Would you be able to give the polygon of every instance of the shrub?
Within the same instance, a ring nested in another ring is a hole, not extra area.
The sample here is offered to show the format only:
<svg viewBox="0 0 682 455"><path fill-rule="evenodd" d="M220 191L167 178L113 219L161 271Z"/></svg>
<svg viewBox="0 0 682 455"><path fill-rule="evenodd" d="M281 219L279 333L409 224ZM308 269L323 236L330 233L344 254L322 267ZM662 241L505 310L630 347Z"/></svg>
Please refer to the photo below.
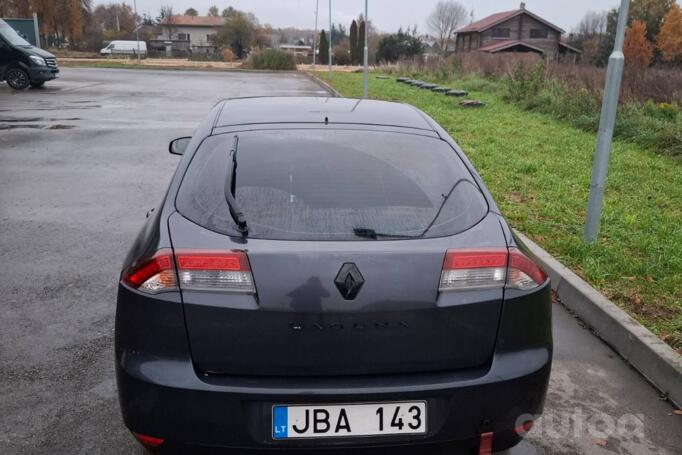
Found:
<svg viewBox="0 0 682 455"><path fill-rule="evenodd" d="M220 50L220 54L221 54L224 61L230 62L236 60L236 57L233 51L229 48L224 48Z"/></svg>
<svg viewBox="0 0 682 455"><path fill-rule="evenodd" d="M583 129L583 130L596 133L598 131L599 119L599 115L594 113L587 113L579 116L575 118L571 121L571 125L576 128Z"/></svg>
<svg viewBox="0 0 682 455"><path fill-rule="evenodd" d="M540 112L565 121L578 128L592 132L598 131L603 89L605 81L605 69L589 65L560 62L546 62L532 54L508 54L490 55L482 53L465 53L442 59L435 58L402 60L380 69L391 74L428 79L441 83L456 80L458 88L476 92L491 92L500 89L504 98L526 109ZM626 72L622 86L619 109L614 133L615 137L641 144L658 152L682 156L682 116L680 108L682 104L682 71L662 68L647 68L638 72L629 68Z"/></svg>
<svg viewBox="0 0 682 455"><path fill-rule="evenodd" d="M529 104L533 103L534 98L536 98L542 89L546 87L546 74L545 65L542 63L535 65L529 72L520 62L513 70L506 80L507 90L506 98L510 100Z"/></svg>
<svg viewBox="0 0 682 455"><path fill-rule="evenodd" d="M266 49L261 51L254 51L249 57L245 66L246 68L268 70L296 70L296 65L293 54L273 49Z"/></svg>
<svg viewBox="0 0 682 455"><path fill-rule="evenodd" d="M579 78L563 79L552 74L552 70L542 62L529 69L520 64L515 67L505 79L505 99L515 103L526 109L548 114L556 118L570 122L574 126L594 133L598 128L600 113L601 92L592 92L581 83ZM618 111L614 133L615 137L641 144L656 151L676 155L682 155L682 116L676 103L656 103L650 100L642 104L625 98Z"/></svg>
<svg viewBox="0 0 682 455"><path fill-rule="evenodd" d="M645 112L649 115L655 118L672 121L676 120L680 111L678 107L674 104L668 103L661 103L655 104L652 100L648 100L643 107Z"/></svg>
<svg viewBox="0 0 682 455"><path fill-rule="evenodd" d="M616 121L615 136L639 143L656 150L682 156L682 122L677 117L677 113L671 114L676 107L670 105L661 109L653 103L647 103L643 106L630 103L621 107Z"/></svg>
<svg viewBox="0 0 682 455"><path fill-rule="evenodd" d="M344 45L340 45L333 49L333 63L336 65L346 66L352 64L352 60L350 52L348 47Z"/></svg>

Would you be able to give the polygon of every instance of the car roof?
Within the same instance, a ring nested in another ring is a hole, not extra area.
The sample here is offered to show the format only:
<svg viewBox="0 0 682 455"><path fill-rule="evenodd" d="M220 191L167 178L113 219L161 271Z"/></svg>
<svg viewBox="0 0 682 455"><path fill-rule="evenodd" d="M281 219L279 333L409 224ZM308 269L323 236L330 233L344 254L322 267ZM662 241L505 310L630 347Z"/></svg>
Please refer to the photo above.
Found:
<svg viewBox="0 0 682 455"><path fill-rule="evenodd" d="M268 124L311 124L376 125L434 131L426 116L417 109L407 104L373 100L366 100L332 97L249 97L223 100L221 110L216 119L213 129L241 125Z"/></svg>

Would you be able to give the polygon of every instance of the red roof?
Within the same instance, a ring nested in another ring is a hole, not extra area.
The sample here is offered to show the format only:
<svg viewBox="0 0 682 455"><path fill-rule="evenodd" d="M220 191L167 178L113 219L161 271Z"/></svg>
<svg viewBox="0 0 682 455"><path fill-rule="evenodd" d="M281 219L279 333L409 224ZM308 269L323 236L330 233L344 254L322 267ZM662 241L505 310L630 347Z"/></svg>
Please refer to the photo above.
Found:
<svg viewBox="0 0 682 455"><path fill-rule="evenodd" d="M160 22L160 25L192 26L211 27L221 26L225 24L225 19L221 17L207 16L174 15L171 20L165 19Z"/></svg>
<svg viewBox="0 0 682 455"><path fill-rule="evenodd" d="M510 11L502 12L493 14L478 21L472 23L456 31L458 33L482 32L496 25L514 17L520 14L527 14L533 18L556 30L560 33L564 33L564 30L523 8Z"/></svg>
<svg viewBox="0 0 682 455"><path fill-rule="evenodd" d="M475 50L493 53L507 49L512 47L519 46L525 47L534 51L544 54L543 50L535 46L529 44L520 40L501 40Z"/></svg>
<svg viewBox="0 0 682 455"><path fill-rule="evenodd" d="M483 31L496 24L514 16L514 15L521 10L515 10L509 11L496 13L478 21L472 23L458 30L457 29L457 33L461 33Z"/></svg>

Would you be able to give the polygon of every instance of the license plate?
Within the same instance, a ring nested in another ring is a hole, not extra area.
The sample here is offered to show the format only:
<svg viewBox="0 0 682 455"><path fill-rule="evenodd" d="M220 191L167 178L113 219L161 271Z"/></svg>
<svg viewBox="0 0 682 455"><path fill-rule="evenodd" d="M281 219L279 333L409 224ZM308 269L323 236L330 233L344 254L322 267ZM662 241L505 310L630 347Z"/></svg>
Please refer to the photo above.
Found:
<svg viewBox="0 0 682 455"><path fill-rule="evenodd" d="M293 406L277 405L273 407L272 439L348 437L357 436L372 436L406 434L426 434L427 411L425 402L403 402L368 404L318 405L297 405Z"/></svg>

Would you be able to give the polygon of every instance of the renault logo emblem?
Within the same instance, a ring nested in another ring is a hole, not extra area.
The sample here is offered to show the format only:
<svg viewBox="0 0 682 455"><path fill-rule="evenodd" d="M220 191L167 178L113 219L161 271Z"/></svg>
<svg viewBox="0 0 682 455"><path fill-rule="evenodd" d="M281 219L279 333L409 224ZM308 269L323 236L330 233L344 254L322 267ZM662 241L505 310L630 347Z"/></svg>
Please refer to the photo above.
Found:
<svg viewBox="0 0 682 455"><path fill-rule="evenodd" d="M345 300L354 300L364 283L364 279L356 265L353 263L344 263L334 281L337 288Z"/></svg>

